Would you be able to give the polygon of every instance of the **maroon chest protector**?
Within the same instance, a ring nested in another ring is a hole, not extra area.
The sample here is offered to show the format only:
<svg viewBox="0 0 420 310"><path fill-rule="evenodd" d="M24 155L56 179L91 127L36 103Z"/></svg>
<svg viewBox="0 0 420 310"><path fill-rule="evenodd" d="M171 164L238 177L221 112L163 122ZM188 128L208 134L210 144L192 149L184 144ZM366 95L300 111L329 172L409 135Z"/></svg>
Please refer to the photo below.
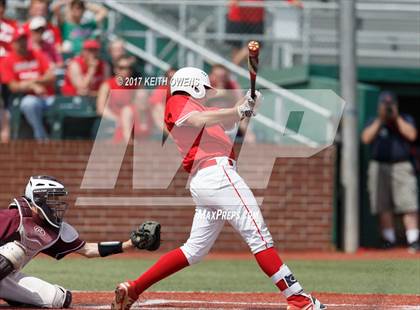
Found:
<svg viewBox="0 0 420 310"><path fill-rule="evenodd" d="M43 250L49 248L57 241L60 236L60 230L51 226L45 221L40 218L37 214L33 213L28 202L23 196L19 198L15 198L9 208L17 208L19 211L21 222L18 231L20 238L20 242L26 249L27 255L27 259L26 263Z"/></svg>

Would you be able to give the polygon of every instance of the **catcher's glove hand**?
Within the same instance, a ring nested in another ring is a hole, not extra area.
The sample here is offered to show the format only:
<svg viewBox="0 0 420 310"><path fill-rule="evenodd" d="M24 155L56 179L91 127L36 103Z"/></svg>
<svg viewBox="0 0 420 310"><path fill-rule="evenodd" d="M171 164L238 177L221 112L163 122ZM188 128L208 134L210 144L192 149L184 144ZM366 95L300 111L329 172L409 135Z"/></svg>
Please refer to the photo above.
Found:
<svg viewBox="0 0 420 310"><path fill-rule="evenodd" d="M140 225L138 229L131 232L130 238L134 246L139 249L145 249L149 251L153 251L157 250L160 246L160 235L161 225L157 222L152 221L148 221Z"/></svg>

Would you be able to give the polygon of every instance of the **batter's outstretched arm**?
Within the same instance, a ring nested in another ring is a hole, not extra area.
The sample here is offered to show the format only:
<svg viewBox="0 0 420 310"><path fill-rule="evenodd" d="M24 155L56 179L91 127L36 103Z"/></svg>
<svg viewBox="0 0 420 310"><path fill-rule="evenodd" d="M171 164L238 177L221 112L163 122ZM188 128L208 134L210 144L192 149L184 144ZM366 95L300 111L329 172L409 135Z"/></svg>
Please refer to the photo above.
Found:
<svg viewBox="0 0 420 310"><path fill-rule="evenodd" d="M197 127L201 128L205 126L212 126L218 124L223 124L234 123L246 118L252 117L255 113L253 112L256 102L247 94L244 98L240 99L235 105L234 107L230 108L199 112L191 113L190 116L182 123L188 126Z"/></svg>
<svg viewBox="0 0 420 310"><path fill-rule="evenodd" d="M221 109L218 110L198 112L191 114L185 122L187 126L197 127L201 128L205 126L211 126L222 123L236 122L240 120L240 116L238 112L236 107L231 108Z"/></svg>
<svg viewBox="0 0 420 310"><path fill-rule="evenodd" d="M87 243L80 249L75 253L77 253L87 258L92 258L110 256L108 255L118 254L134 248L134 246L131 240L128 240L124 242L109 242L91 243Z"/></svg>

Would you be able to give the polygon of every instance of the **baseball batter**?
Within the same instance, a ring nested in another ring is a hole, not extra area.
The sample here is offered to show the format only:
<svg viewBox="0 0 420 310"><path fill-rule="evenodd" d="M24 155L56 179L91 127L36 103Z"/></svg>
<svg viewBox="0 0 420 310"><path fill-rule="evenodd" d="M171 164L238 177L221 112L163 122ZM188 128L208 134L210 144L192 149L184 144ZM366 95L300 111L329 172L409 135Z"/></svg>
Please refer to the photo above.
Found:
<svg viewBox="0 0 420 310"><path fill-rule="evenodd" d="M214 91L205 72L196 68L186 67L177 71L171 81L171 96L167 102L164 117L167 128L183 157L183 166L191 175L190 190L197 207L189 238L184 245L162 256L155 264L136 280L120 283L116 288L112 309L127 310L135 303L141 293L155 283L188 266L199 262L209 252L223 227L225 221L229 222L240 234L249 247L261 268L285 296L288 304L288 310L304 309L311 310L327 309L315 298L305 292L290 270L282 261L273 246L273 241L253 194L236 170L235 156L232 150L233 143L225 133L224 125L229 123L233 124L254 115L254 107L259 101L261 96L258 92L254 103L249 93L232 108L218 109L210 109L205 107L206 96L210 91ZM232 216L224 218L216 214L228 214Z"/></svg>
<svg viewBox="0 0 420 310"><path fill-rule="evenodd" d="M152 222L146 222L136 231L132 232L131 239L124 242L111 242L87 243L79 238L78 232L69 224L63 221L63 217L67 208L67 203L62 199L68 194L63 184L50 176L32 176L29 181L23 197L15 198L8 209L0 210L0 298L13 306L26 306L52 308L70 308L72 300L72 295L70 291L58 285L51 284L38 278L23 274L19 271L33 258L41 252L59 260L69 254L74 252L89 258L117 254L134 247L145 248L151 250L157 249L160 242L160 227L158 223Z"/></svg>

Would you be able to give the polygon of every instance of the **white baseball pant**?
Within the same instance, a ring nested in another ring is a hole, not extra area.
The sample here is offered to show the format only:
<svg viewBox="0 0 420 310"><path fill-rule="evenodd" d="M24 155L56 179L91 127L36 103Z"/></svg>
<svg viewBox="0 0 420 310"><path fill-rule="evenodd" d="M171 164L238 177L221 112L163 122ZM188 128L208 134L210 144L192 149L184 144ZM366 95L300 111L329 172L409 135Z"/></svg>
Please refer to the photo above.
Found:
<svg viewBox="0 0 420 310"><path fill-rule="evenodd" d="M47 308L62 308L66 297L66 290L60 286L54 285L35 277L29 276L19 272L15 272L0 281L0 299L8 300L24 304Z"/></svg>
<svg viewBox="0 0 420 310"><path fill-rule="evenodd" d="M223 227L225 221L228 221L240 234L249 247L252 253L255 254L268 248L273 247L273 241L270 233L267 228L257 202L253 194L247 185L237 172L235 164L231 166L228 157L216 157L217 165L212 166L201 169L191 178L190 185L190 189L193 199L196 204L196 211L193 222L189 239L181 248L187 259L190 264L194 264L202 260L207 253L209 252Z"/></svg>

